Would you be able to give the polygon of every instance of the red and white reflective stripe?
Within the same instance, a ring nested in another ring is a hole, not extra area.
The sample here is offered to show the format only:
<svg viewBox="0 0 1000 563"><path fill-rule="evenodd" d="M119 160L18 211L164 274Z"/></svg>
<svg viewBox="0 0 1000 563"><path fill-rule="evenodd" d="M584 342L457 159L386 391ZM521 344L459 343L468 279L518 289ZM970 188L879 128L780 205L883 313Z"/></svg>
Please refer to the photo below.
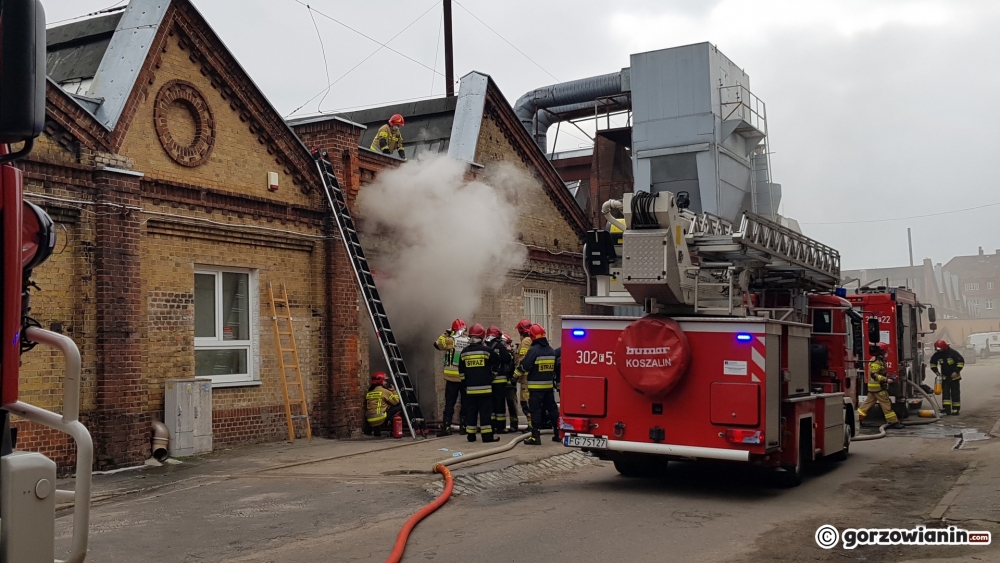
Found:
<svg viewBox="0 0 1000 563"><path fill-rule="evenodd" d="M750 367L751 382L760 382L766 373L765 359L766 357L766 344L764 336L758 336L752 340L752 348L751 352L752 360Z"/></svg>

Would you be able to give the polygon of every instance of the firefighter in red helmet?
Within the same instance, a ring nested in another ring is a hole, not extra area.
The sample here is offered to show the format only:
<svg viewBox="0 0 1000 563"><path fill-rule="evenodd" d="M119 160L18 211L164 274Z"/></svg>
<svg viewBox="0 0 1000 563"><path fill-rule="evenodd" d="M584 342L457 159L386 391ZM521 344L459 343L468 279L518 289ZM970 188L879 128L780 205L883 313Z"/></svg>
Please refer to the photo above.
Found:
<svg viewBox="0 0 1000 563"><path fill-rule="evenodd" d="M493 432L492 411L493 407L492 386L497 359L495 351L484 343L486 331L481 324L477 323L469 329L469 343L460 354L459 367L466 393L463 399L463 412L466 416L465 421L466 434L469 442L475 442L477 427L483 442L498 441Z"/></svg>
<svg viewBox="0 0 1000 563"><path fill-rule="evenodd" d="M406 160L405 151L403 145L403 140L400 129L405 124L404 119L400 114L394 114L387 123L379 128L370 146L370 150L380 152L387 154L397 153L400 158Z"/></svg>
<svg viewBox="0 0 1000 563"><path fill-rule="evenodd" d="M950 347L946 341L940 340L935 342L935 351L929 362L933 372L941 377L942 385L942 411L948 415L959 415L961 404L960 382L961 378L961 371L964 367L964 357L957 351Z"/></svg>
<svg viewBox="0 0 1000 563"><path fill-rule="evenodd" d="M866 398L858 408L859 418L863 421L869 409L877 402L881 408L889 428L900 429L905 427L898 419L892 408L890 398L887 391L890 380L886 370L886 357L890 346L884 342L879 342L873 348L874 356L870 359L868 390Z"/></svg>
<svg viewBox="0 0 1000 563"><path fill-rule="evenodd" d="M523 319L516 324L516 329L520 338L520 342L516 349L514 356L514 363L515 367L519 365L528 352L531 346L532 340L529 333L533 323L528 319ZM526 375L515 376L515 380L520 384L520 404L522 411L527 419L528 426L531 427L530 411L528 402L529 398Z"/></svg>
<svg viewBox="0 0 1000 563"><path fill-rule="evenodd" d="M459 369L459 361L462 350L469 344L469 338L465 335L466 329L466 323L460 318L454 320L450 329L441 334L434 344L435 348L443 352L443 373L445 381L445 402L441 429L438 433L438 437L451 435L451 426L455 412L455 405L461 396L461 403L459 407L459 425L464 428L464 419L462 415L462 409L465 404L465 394Z"/></svg>
<svg viewBox="0 0 1000 563"><path fill-rule="evenodd" d="M386 374L382 372L375 372L371 378L371 383L366 394L366 419L375 436L380 436L382 428L389 427L394 417L401 415L402 407L399 396L386 381Z"/></svg>
<svg viewBox="0 0 1000 563"><path fill-rule="evenodd" d="M503 339L501 330L496 325L491 325L487 330L485 344L491 348L496 356L496 362L492 384L493 408L492 412L493 428L494 434L507 432L507 396L508 380L513 374L514 368L513 357ZM512 419L516 420L516 405L510 413Z"/></svg>
<svg viewBox="0 0 1000 563"><path fill-rule="evenodd" d="M527 353L516 368L516 373L526 379L529 392L529 398L531 437L525 440L526 445L540 445L540 427L545 412L553 429L553 441L559 441L557 420L558 414L554 393L554 383L556 354L548 342L544 328L535 323L529 330L532 344Z"/></svg>

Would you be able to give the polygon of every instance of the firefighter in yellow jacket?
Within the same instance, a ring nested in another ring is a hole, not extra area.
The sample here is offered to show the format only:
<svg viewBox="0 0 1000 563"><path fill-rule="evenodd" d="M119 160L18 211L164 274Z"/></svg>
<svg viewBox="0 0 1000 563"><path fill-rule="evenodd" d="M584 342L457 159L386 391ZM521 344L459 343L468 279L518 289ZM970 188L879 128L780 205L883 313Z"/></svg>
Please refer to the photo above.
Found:
<svg viewBox="0 0 1000 563"><path fill-rule="evenodd" d="M446 331L440 335L434 344L436 349L444 352L443 359L443 373L445 381L445 400L442 426L438 436L446 436L451 434L451 426L455 412L455 406L461 396L461 402L459 408L459 424L464 434L464 419L462 415L462 409L465 404L465 394L459 369L459 360L462 352L469 342L469 338L465 336L466 324L462 319L455 319L450 330Z"/></svg>
<svg viewBox="0 0 1000 563"><path fill-rule="evenodd" d="M516 349L514 356L514 365L518 366L523 359L527 354L532 344L532 340L529 333L532 322L527 319L523 319L516 324L516 329L520 337L520 343ZM529 393L527 383L526 375L520 375L515 378L520 385L520 404L522 411L525 415L529 427L531 426L531 422L529 404Z"/></svg>
<svg viewBox="0 0 1000 563"><path fill-rule="evenodd" d="M366 395L366 420L372 429L375 436L380 436L383 427L391 429L391 420L402 412L402 408L399 395L392 390L386 383L386 374L382 372L377 372L372 375L371 384Z"/></svg>
<svg viewBox="0 0 1000 563"><path fill-rule="evenodd" d="M375 136L370 147L370 150L387 154L397 153L400 158L405 160L405 151L403 145L403 139L399 128L405 125L404 118L399 114L394 114L389 120L387 124L381 126Z"/></svg>
<svg viewBox="0 0 1000 563"><path fill-rule="evenodd" d="M900 429L905 427L898 419L892 407L888 391L889 378L887 374L886 363L886 356L890 345L880 341L875 348L875 354L870 362L867 399L859 406L858 412L861 420L863 421L868 411L876 402L880 405L889 428Z"/></svg>

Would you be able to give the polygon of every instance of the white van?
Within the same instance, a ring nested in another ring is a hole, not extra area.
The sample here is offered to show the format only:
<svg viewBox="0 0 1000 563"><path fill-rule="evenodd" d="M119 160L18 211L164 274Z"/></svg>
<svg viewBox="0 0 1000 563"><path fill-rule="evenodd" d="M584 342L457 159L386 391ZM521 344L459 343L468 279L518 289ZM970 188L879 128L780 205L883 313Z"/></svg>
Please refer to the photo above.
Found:
<svg viewBox="0 0 1000 563"><path fill-rule="evenodd" d="M1000 332L988 332L986 333L979 333L968 335L966 343L966 349L974 353L981 358L985 358L992 354L1000 354Z"/></svg>

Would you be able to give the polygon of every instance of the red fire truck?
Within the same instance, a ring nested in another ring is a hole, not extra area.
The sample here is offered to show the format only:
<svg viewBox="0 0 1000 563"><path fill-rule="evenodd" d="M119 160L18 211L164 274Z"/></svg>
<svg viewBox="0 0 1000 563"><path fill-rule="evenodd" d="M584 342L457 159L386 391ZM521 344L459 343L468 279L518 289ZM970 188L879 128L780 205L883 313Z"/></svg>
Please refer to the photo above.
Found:
<svg viewBox="0 0 1000 563"><path fill-rule="evenodd" d="M907 418L911 409L920 408L923 398L912 386L903 384L903 380L908 380L917 385L923 385L925 391L931 393L931 388L924 384L926 369L920 337L928 333L922 331L922 306L912 291L904 288L860 288L857 293L846 296L848 300L866 319L873 319L879 325L880 341L890 343L887 359L888 375L896 381L889 386L889 392L893 402L893 408L899 418ZM934 308L926 307L931 331L936 329ZM876 414L876 418L881 418L881 411L875 408ZM866 363L864 376L868 376ZM866 351L869 344L866 339Z"/></svg>
<svg viewBox="0 0 1000 563"><path fill-rule="evenodd" d="M853 433L859 381L857 362L863 355L863 326L875 343L880 336L873 322L866 326L839 289L839 252L761 217L746 212L738 226L676 207L672 193L662 192L656 196L625 194L623 207L626 225L619 249L608 243L610 237L592 231L585 250L591 274L615 278L647 315L641 317L591 316L563 317L562 351L561 426L565 446L581 448L609 461L625 476L656 472L669 460L722 460L776 468L789 486L800 483L803 464L820 457L845 459ZM624 295L607 293L588 302L622 304ZM598 287L611 288L611 283L599 280Z"/></svg>

